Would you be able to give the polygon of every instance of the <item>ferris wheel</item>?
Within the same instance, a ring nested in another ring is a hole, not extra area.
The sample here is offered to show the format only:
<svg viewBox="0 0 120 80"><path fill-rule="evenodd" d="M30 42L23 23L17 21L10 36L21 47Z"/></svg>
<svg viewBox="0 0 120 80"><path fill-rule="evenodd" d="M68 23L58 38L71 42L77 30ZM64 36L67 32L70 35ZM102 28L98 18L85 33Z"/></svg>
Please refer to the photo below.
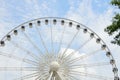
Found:
<svg viewBox="0 0 120 80"><path fill-rule="evenodd" d="M62 18L52 17L44 17L46 18L41 18L29 21L22 24L18 26L13 29L2 38L0 42L0 80L119 80L118 73L118 69L116 66L115 61L109 49L103 40L93 31L84 25L72 20Z"/></svg>

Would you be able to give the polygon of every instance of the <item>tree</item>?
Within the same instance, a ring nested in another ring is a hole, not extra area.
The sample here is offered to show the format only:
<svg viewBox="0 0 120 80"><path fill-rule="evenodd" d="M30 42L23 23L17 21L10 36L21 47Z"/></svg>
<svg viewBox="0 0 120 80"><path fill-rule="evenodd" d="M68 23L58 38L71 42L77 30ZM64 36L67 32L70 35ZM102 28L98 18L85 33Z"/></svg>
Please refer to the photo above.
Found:
<svg viewBox="0 0 120 80"><path fill-rule="evenodd" d="M107 32L111 36L111 35L116 34L113 40L111 41L111 43L116 44L120 46L120 13L119 12L115 14L115 16L113 17L113 19L112 19L112 24L108 26L107 28L105 28L105 32ZM120 0L113 0L111 1L111 4L115 6L118 7L119 10L120 10ZM117 34L116 34L117 33Z"/></svg>

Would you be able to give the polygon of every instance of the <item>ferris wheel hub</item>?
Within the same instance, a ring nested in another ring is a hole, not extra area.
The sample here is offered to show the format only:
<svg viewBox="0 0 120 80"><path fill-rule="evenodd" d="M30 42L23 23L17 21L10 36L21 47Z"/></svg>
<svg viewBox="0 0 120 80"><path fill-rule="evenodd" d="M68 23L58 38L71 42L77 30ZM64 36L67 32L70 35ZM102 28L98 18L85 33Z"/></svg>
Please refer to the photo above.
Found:
<svg viewBox="0 0 120 80"><path fill-rule="evenodd" d="M58 71L58 70L60 66L58 62L56 61L52 61L54 62L51 62L50 66L50 70L53 71Z"/></svg>

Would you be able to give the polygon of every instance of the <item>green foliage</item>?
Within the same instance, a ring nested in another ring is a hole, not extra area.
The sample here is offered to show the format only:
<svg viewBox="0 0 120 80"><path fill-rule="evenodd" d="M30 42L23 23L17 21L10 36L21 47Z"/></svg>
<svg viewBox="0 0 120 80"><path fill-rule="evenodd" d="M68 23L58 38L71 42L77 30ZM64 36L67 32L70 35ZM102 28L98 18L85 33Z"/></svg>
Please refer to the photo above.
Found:
<svg viewBox="0 0 120 80"><path fill-rule="evenodd" d="M111 4L119 7L120 9L120 0L112 0L111 3Z"/></svg>
<svg viewBox="0 0 120 80"><path fill-rule="evenodd" d="M120 46L120 13L118 13L113 17L112 24L110 25L106 28L105 29L105 30L110 36L116 33L114 32L118 33L116 34L113 41L110 41L114 44L116 44ZM120 10L120 0L112 0L111 3L111 4L117 6Z"/></svg>

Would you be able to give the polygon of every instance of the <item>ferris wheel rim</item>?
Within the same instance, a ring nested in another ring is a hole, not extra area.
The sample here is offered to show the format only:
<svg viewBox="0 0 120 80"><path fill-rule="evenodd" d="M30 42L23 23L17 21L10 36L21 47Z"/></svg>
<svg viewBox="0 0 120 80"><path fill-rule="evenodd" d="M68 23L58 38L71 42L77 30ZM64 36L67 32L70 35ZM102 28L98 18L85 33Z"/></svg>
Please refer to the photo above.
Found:
<svg viewBox="0 0 120 80"><path fill-rule="evenodd" d="M3 41L5 39L8 34L9 34L14 30L15 30L21 26L30 22L42 19L49 19L47 18L56 19L60 19L63 20L61 19L71 21L83 26L88 29L92 32L99 38L102 40L102 41L104 45L105 43L106 47L110 53L112 52L111 51L104 41L103 40L98 34L88 27L76 21L70 19L58 17L43 17L41 18L33 19L25 22L19 25L8 32L0 41ZM112 58L114 59L113 55L111 54Z"/></svg>
<svg viewBox="0 0 120 80"><path fill-rule="evenodd" d="M0 41L4 41L4 40L6 37L8 35L15 30L16 30L21 26L25 24L30 23L30 22L39 20L44 19L44 20L47 19L56 19L65 20L71 22L77 23L78 25L82 25L83 26L92 32L99 38L100 38L102 42L105 46L106 44L107 51L109 51L111 53L111 51L104 41L102 41L104 40L99 37L99 35L98 35L92 30L86 26L76 21L69 19L57 17L41 17L43 18L39 18L31 20L30 20L19 25L8 32ZM111 54L110 54L113 60L115 60L112 54ZM117 68L116 64L113 65ZM118 77L118 74L117 75Z"/></svg>

